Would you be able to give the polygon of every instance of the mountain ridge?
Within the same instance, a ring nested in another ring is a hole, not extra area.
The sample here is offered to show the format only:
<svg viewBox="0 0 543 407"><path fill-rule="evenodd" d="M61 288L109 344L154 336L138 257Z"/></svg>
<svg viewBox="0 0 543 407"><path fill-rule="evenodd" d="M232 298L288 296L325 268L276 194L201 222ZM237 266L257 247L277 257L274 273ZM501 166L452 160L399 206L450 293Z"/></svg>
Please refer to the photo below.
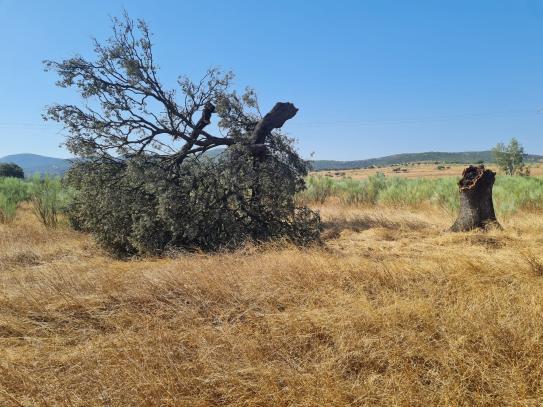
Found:
<svg viewBox="0 0 543 407"><path fill-rule="evenodd" d="M342 161L334 160L312 160L312 165L314 170L345 170L350 169L365 168L373 166L388 166L396 164L404 164L414 162L433 162L446 163L475 164L479 162L487 163L491 163L495 162L491 149L484 151L446 152L403 153L361 160ZM529 163L543 160L543 155L525 154L525 161Z"/></svg>
<svg viewBox="0 0 543 407"><path fill-rule="evenodd" d="M422 162L426 161L430 162L449 163L474 164L480 162L490 163L494 162L491 150L486 151L444 152L403 153L379 157L360 160L351 160L347 161L337 160L310 160L314 170L344 170L349 169L364 168L372 166L388 166L396 164L403 164L411 162ZM28 154L24 153L10 155L0 158L0 163L14 163L22 167L26 176L30 176L36 173L40 174L61 175L65 173L71 165L73 159L67 159L50 157L36 154ZM537 162L543 160L543 155L525 154L525 158L526 162Z"/></svg>
<svg viewBox="0 0 543 407"><path fill-rule="evenodd" d="M14 154L5 156L0 158L0 163L13 163L19 165L24 171L26 177L36 174L62 175L68 170L71 165L71 160L69 159L56 158L35 154L23 153L21 154Z"/></svg>

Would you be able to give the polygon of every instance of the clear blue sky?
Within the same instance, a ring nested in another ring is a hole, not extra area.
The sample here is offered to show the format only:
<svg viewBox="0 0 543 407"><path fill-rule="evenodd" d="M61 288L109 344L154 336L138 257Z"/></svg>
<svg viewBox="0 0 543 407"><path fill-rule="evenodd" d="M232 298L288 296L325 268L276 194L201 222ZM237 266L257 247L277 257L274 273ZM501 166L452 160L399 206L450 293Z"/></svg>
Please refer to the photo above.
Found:
<svg viewBox="0 0 543 407"><path fill-rule="evenodd" d="M88 56L91 50L91 37L107 38L111 26L109 16L120 15L124 6L131 16L145 18L154 33L155 52L164 82L170 83L181 73L196 78L212 65L236 71L239 89L251 84L259 94L263 109L269 109L275 101L293 101L300 109L299 114L285 126L285 130L299 141L299 149L306 158L313 151L319 159L357 159L403 152L472 150L488 149L498 142L517 137L528 152L543 154L543 87L543 1L530 0L372 1L355 0L313 1L209 1L203 0L147 1L0 0L0 155L27 152L56 156L68 156L59 146L64 136L57 125L42 122L41 115L46 104L75 100L72 92L54 88L55 74L43 72L41 60L66 58L78 52Z"/></svg>

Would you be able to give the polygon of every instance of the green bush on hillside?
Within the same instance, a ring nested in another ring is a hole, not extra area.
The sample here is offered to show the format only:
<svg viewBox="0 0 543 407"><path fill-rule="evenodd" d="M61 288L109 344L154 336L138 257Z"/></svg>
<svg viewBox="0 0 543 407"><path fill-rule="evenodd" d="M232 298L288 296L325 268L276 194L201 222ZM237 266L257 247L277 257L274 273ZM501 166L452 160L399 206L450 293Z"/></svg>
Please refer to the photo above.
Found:
<svg viewBox="0 0 543 407"><path fill-rule="evenodd" d="M16 164L12 163L0 163L0 178L9 177L14 178L23 179L26 177L22 168Z"/></svg>

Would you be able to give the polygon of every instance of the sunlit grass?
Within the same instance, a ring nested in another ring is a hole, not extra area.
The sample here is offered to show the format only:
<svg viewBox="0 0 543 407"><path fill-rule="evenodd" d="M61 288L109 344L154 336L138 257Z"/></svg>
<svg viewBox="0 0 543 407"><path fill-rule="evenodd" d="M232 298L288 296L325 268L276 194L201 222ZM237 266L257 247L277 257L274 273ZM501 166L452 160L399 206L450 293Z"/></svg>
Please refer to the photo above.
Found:
<svg viewBox="0 0 543 407"><path fill-rule="evenodd" d="M358 180L347 178L333 178L322 176L312 176L308 178L306 191L300 194L300 199L305 202L312 203L324 203L328 199L336 196L343 205L373 206L377 205L408 208L417 208L431 206L455 213L459 205L457 178L447 177L431 179L425 178L414 178L386 177L380 173L366 179ZM503 176L497 176L493 193L496 212L500 215L510 215L520 210L530 209L534 210L543 209L543 179L539 177Z"/></svg>
<svg viewBox="0 0 543 407"><path fill-rule="evenodd" d="M337 232L321 246L302 250L284 245L245 249L231 253L208 255L197 254L126 261L113 260L100 251L88 236L66 228L46 229L41 225L28 204L23 204L12 223L0 226L0 405L63 405L84 406L113 405L186 406L399 405L540 405L543 398L543 307L542 253L543 217L538 213L520 211L503 221L504 231L452 233L446 231L452 220L448 214L436 209L414 210L389 207L320 206L325 224Z"/></svg>

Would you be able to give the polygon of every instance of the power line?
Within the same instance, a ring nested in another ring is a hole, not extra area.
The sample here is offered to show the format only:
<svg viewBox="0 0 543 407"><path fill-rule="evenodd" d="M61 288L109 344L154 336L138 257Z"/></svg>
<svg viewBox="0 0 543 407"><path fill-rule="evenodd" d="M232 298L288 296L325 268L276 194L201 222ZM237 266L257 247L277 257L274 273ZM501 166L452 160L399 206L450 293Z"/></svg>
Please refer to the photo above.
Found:
<svg viewBox="0 0 543 407"><path fill-rule="evenodd" d="M393 118L374 119L364 120L349 120L345 121L339 120L333 121L322 121L298 122L294 121L288 126L298 126L321 127L343 125L368 126L391 125L414 124L422 124L432 122L452 121L480 117L504 117L508 115L515 115L531 113L535 114L539 114L543 113L543 106L536 109L522 109L472 113L466 113L442 115L435 115L415 117ZM43 129L53 127L57 126L46 123L6 122L0 122L0 128L18 128L22 129L26 128Z"/></svg>
<svg viewBox="0 0 543 407"><path fill-rule="evenodd" d="M44 128L51 127L51 125L48 125L44 123L24 123L0 122L0 127L5 127L26 128Z"/></svg>
<svg viewBox="0 0 543 407"><path fill-rule="evenodd" d="M452 121L480 117L504 117L507 115L514 115L530 113L538 114L543 112L543 108L538 109L529 109L473 113L468 113L445 115L424 116L416 118L380 119L349 121L331 121L309 122L292 122L291 125L317 127L321 126L323 127L327 126L344 125L368 126L412 124L420 124L432 122Z"/></svg>

